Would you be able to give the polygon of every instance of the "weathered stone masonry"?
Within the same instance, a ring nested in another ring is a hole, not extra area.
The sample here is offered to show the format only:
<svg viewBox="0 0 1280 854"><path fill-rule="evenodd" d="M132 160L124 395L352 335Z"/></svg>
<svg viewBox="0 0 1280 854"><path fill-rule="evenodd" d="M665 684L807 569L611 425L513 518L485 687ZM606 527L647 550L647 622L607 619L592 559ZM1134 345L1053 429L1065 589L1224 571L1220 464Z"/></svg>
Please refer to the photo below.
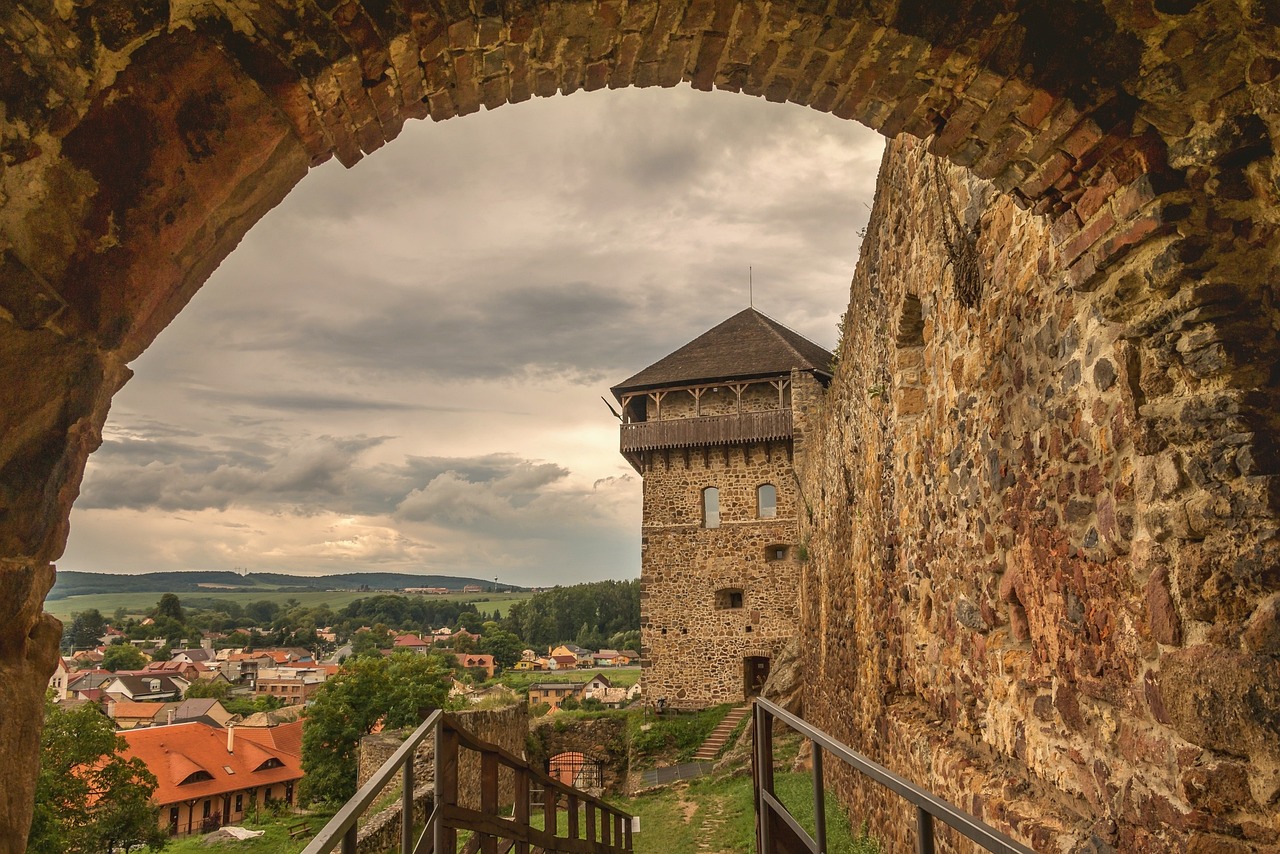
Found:
<svg viewBox="0 0 1280 854"><path fill-rule="evenodd" d="M920 2L812 3L717 0L537 0L521 3L325 0L295 4L120 2L38 4L23 0L0 4L0 370L0 519L0 762L11 772L0 794L0 851L22 851L29 822L43 687L56 661L57 622L41 613L88 454L97 446L112 394L129 378L128 367L253 224L317 163L335 155L348 166L394 137L408 117L442 119L554 93L687 82L807 105L881 130L929 139L929 150L983 178L1044 221L1051 250L1025 281L1027 303L1074 299L1058 330L1086 306L1121 333L1111 347L1116 386L1098 392L1057 459L1051 406L1024 413L1044 436L999 460L1012 513L1004 528L1028 533L989 556L1005 555L1007 588L997 600L1014 627L1025 611L1030 648L1076 660L1084 728L1072 735L1110 759L1125 751L1155 756L1169 734L1209 750L1205 762L1152 778L1177 791L1148 795L1100 771L1100 830L1187 847L1199 832L1215 841L1266 836L1267 774L1280 624L1276 597L1280 394L1276 310L1280 255L1276 144L1280 131L1280 9L1266 0ZM886 720L870 687L888 684L884 663L905 637L856 621L866 610L846 595L889 597L871 566L898 566L898 513L908 520L928 503L904 497L925 482L890 453L899 437L853 414L827 444L827 493L861 490L853 476L885 474L885 498L861 503L858 538L849 519L828 511L822 532L838 562L810 564L826 595L809 636L859 668L825 673L819 695L848 693L862 723ZM1141 618L1113 614L1140 627L1142 689L1155 729L1111 735L1112 723L1145 718L1089 712L1100 682L1137 689L1084 649L1129 643L1108 627L1078 643L1049 645L1047 601L1057 595L1089 626L1087 578L1120 591L1140 586ZM888 421L929 400L937 375L897 381L886 371L859 378L895 394ZM1058 463L1110 478L1087 506L1058 503ZM897 322L886 285L862 271L850 337L861 317ZM1093 403L1127 410L1131 455L1094 437ZM1094 557L1132 563L1133 573L1096 572L1077 562L1081 548L1108 550L1109 507L1129 553ZM875 354L923 366L934 340L914 353L889 353L886 341L844 364L871 373ZM930 513L932 548L968 533L956 512ZM1000 323L1033 340L1025 320L1009 305ZM960 613L971 626L984 607L974 588ZM1008 265L987 236L978 242L985 261ZM879 660L852 692L839 681ZM1070 710L1072 693L1052 689L1052 702ZM1099 380L1082 361L1080 389ZM1100 547L1070 539L1095 529ZM974 436L966 433L960 456L972 460ZM1243 779L1262 814L1239 796ZM1130 502L1135 533L1121 530Z"/></svg>
<svg viewBox="0 0 1280 854"><path fill-rule="evenodd" d="M1189 362L1210 359L1218 336L1195 328L1196 320L1222 316L1213 292L1184 304L1177 318L1115 317L1113 295L1081 292L1064 283L1063 256L1048 223L1019 211L989 185L931 158L920 144L902 140L888 150L844 328L839 370L823 409L801 482L817 497L804 582L807 717L923 785L1045 850L1235 851L1280 849L1280 678L1274 636L1277 577L1268 525L1255 537L1213 535L1228 518L1247 531L1249 517L1266 509L1271 482L1242 457L1247 437L1209 439L1217 418L1188 388ZM954 293L954 268L943 245L939 176L964 228L977 236L984 287L978 304L967 308ZM881 833L907 847L911 816L893 799L845 779L842 790ZM1142 324L1187 324L1180 332L1145 336Z"/></svg>

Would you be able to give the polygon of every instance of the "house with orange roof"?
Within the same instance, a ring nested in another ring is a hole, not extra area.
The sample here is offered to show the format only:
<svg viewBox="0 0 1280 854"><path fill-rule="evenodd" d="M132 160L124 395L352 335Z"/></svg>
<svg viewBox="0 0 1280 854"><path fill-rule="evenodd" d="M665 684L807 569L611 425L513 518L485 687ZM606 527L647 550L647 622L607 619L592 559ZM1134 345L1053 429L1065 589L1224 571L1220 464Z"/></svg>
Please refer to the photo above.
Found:
<svg viewBox="0 0 1280 854"><path fill-rule="evenodd" d="M127 758L139 758L156 777L158 784L152 799L160 808L160 827L175 836L212 831L223 825L241 822L250 809L276 800L292 805L297 782L304 776L301 764L301 721L272 728L275 732L265 737L260 729L244 735L234 727L219 729L200 723L185 723L121 732L127 746L120 752ZM279 732L287 727L297 728L297 734Z"/></svg>
<svg viewBox="0 0 1280 854"><path fill-rule="evenodd" d="M173 659L168 661L154 661L147 664L145 670L149 673L159 673L177 675L182 677L190 683L199 679L204 671L202 666L190 661Z"/></svg>
<svg viewBox="0 0 1280 854"><path fill-rule="evenodd" d="M393 641L393 648L398 651L405 650L421 653L425 653L430 649L431 643L414 634L404 634L396 637Z"/></svg>
<svg viewBox="0 0 1280 854"><path fill-rule="evenodd" d="M163 702L119 700L109 707L108 714L113 720L117 728L121 730L129 730L140 727L147 727L166 722L164 712L167 704Z"/></svg>
<svg viewBox="0 0 1280 854"><path fill-rule="evenodd" d="M476 668L483 669L486 674L486 678L493 678L496 666L492 655L482 654L455 653L455 658L461 666L469 669Z"/></svg>

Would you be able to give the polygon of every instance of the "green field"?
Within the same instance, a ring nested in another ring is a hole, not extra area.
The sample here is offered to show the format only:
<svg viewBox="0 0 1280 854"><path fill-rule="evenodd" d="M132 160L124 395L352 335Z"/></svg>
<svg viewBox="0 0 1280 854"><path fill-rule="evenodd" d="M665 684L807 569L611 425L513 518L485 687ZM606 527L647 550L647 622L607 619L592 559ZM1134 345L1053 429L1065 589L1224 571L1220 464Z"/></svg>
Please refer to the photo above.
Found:
<svg viewBox="0 0 1280 854"><path fill-rule="evenodd" d="M214 590L203 593L186 592L178 594L184 606L200 606L200 599L220 599L244 604L265 600L283 604L290 599L311 607L326 603L335 611L355 600L384 594L389 591L325 591L285 592L264 588L253 592ZM54 616L67 622L74 612L95 608L108 617L122 606L129 615L142 616L154 608L163 591L79 595L46 602L46 610ZM478 611L491 612L497 610L504 614L513 602L529 599L533 594L529 592L453 594L424 597L436 600L474 602Z"/></svg>
<svg viewBox="0 0 1280 854"><path fill-rule="evenodd" d="M641 667L620 667L618 668L586 668L563 671L507 671L494 680L517 691L525 691L531 683L564 682L585 683L598 673L604 674L614 686L629 688L640 680Z"/></svg>

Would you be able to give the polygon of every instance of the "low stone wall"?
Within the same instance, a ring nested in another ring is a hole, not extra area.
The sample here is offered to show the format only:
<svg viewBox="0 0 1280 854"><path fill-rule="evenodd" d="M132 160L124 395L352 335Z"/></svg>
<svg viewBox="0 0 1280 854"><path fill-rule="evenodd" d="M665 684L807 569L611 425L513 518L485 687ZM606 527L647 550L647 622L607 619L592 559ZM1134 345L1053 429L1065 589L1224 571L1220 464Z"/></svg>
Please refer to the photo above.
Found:
<svg viewBox="0 0 1280 854"><path fill-rule="evenodd" d="M400 842L402 803L398 802L374 816L359 833L357 841L357 854L377 854L397 847ZM433 783L429 782L415 787L413 808L415 827L425 824L434 804L433 791Z"/></svg>
<svg viewBox="0 0 1280 854"><path fill-rule="evenodd" d="M563 719L555 715L535 721L529 735L530 762L545 772L548 759L561 753L575 751L603 762L602 776L605 792L621 792L625 787L629 765L629 743L626 719L623 715L610 715L605 717L586 719Z"/></svg>
<svg viewBox="0 0 1280 854"><path fill-rule="evenodd" d="M448 713L478 739L498 746L518 757L525 757L529 721L527 709L523 703L497 710L468 710ZM366 736L361 742L357 785L363 786L390 757L412 731L402 730ZM460 805L475 808L480 806L480 759L478 754L462 749L459 761L459 786L458 801ZM424 796L429 800L434 780L434 738L428 737L415 753L415 809ZM514 803L514 783L511 773L499 773L499 803L503 808ZM398 828L400 808L398 804L383 812L392 816L388 821ZM368 825L367 831L384 818L381 814ZM389 786L398 785L401 775L398 771ZM392 842L397 838L397 831L391 832Z"/></svg>

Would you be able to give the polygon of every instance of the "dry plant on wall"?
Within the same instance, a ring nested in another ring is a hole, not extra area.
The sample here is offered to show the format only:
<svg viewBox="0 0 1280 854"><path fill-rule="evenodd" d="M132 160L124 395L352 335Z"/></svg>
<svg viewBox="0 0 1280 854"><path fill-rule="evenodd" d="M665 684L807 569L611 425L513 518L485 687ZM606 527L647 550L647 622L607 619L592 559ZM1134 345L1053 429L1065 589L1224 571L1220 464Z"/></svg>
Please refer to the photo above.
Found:
<svg viewBox="0 0 1280 854"><path fill-rule="evenodd" d="M971 309L978 307L982 297L983 281L977 244L980 228L978 222L971 228L966 227L956 212L953 195L946 183L939 162L934 159L933 166L934 184L941 208L942 237L948 264L952 267L955 298L964 306Z"/></svg>

